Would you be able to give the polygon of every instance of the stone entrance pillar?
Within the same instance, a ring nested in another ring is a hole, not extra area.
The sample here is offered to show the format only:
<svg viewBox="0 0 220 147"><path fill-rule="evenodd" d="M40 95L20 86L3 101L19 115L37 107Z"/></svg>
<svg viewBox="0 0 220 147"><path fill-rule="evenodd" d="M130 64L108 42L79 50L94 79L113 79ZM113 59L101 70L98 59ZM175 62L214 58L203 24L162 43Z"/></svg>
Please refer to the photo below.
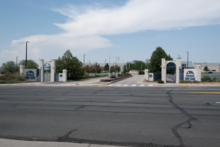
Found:
<svg viewBox="0 0 220 147"><path fill-rule="evenodd" d="M40 74L40 81L43 82L44 80L44 60L42 59L41 58L39 62Z"/></svg>
<svg viewBox="0 0 220 147"><path fill-rule="evenodd" d="M162 58L161 61L161 74L162 82L163 80L165 84L166 82L166 71L167 73L166 67L167 67L165 58Z"/></svg>
<svg viewBox="0 0 220 147"><path fill-rule="evenodd" d="M52 59L54 60L51 60L50 65L51 63L51 82L54 82L55 80L56 64L56 60Z"/></svg>
<svg viewBox="0 0 220 147"><path fill-rule="evenodd" d="M145 71L145 77L146 81L149 81L149 70L147 69L143 70Z"/></svg>

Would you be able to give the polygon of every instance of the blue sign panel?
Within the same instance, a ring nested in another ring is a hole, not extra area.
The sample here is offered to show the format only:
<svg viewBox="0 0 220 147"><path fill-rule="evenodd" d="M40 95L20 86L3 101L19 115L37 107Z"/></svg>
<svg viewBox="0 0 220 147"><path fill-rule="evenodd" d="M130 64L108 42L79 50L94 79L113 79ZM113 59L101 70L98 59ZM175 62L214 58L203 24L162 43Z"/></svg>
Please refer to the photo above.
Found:
<svg viewBox="0 0 220 147"><path fill-rule="evenodd" d="M44 66L44 70L50 70L51 68L50 64L48 63L47 62Z"/></svg>
<svg viewBox="0 0 220 147"><path fill-rule="evenodd" d="M192 71L188 71L186 74L185 80L190 81L195 81L195 79L194 72Z"/></svg>
<svg viewBox="0 0 220 147"><path fill-rule="evenodd" d="M27 71L26 74L26 79L35 79L35 76L33 71Z"/></svg>
<svg viewBox="0 0 220 147"><path fill-rule="evenodd" d="M170 63L167 65L167 69L176 69L176 68L175 64L173 67Z"/></svg>

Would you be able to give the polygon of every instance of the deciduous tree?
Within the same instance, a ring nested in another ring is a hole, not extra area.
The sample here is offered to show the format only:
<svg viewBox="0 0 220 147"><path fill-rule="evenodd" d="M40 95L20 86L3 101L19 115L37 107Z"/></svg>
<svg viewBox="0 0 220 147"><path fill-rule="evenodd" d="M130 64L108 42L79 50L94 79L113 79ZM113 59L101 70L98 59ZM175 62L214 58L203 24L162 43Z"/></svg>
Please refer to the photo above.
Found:
<svg viewBox="0 0 220 147"><path fill-rule="evenodd" d="M14 61L9 61L5 63L2 63L1 70L4 72L9 72L13 73L17 71L18 71L18 65L17 67Z"/></svg>

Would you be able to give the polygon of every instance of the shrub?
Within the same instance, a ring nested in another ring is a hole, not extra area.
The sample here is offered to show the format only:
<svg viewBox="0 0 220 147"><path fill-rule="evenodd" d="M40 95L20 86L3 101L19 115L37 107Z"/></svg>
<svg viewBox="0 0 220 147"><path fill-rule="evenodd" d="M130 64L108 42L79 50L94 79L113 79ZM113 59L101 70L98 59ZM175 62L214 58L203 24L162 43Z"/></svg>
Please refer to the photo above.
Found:
<svg viewBox="0 0 220 147"><path fill-rule="evenodd" d="M110 78L116 78L116 76L115 75L111 75Z"/></svg>
<svg viewBox="0 0 220 147"><path fill-rule="evenodd" d="M201 81L204 82L208 80L211 82L212 82L212 80L209 76L205 76L201 78Z"/></svg>
<svg viewBox="0 0 220 147"><path fill-rule="evenodd" d="M215 82L219 82L220 80L220 78L214 77L213 77L212 81Z"/></svg>
<svg viewBox="0 0 220 147"><path fill-rule="evenodd" d="M90 76L89 75L87 72L84 72L83 78L84 76L85 78Z"/></svg>
<svg viewBox="0 0 220 147"><path fill-rule="evenodd" d="M23 78L23 75L21 75L18 73L11 74L10 72L6 72L4 76L0 76L0 80L3 80L1 81L6 80L11 80L24 81L26 80L24 76Z"/></svg>
<svg viewBox="0 0 220 147"><path fill-rule="evenodd" d="M157 83L159 83L163 84L165 82L161 80L158 80Z"/></svg>
<svg viewBox="0 0 220 147"><path fill-rule="evenodd" d="M188 81L182 80L178 83L191 83L191 81Z"/></svg>
<svg viewBox="0 0 220 147"><path fill-rule="evenodd" d="M143 75L144 73L144 71L139 71L139 75Z"/></svg>
<svg viewBox="0 0 220 147"><path fill-rule="evenodd" d="M206 80L205 82L210 82L210 80Z"/></svg>
<svg viewBox="0 0 220 147"><path fill-rule="evenodd" d="M5 77L6 76L0 76L0 81L6 80Z"/></svg>
<svg viewBox="0 0 220 147"><path fill-rule="evenodd" d="M200 83L197 81L188 81L182 80L178 83Z"/></svg>

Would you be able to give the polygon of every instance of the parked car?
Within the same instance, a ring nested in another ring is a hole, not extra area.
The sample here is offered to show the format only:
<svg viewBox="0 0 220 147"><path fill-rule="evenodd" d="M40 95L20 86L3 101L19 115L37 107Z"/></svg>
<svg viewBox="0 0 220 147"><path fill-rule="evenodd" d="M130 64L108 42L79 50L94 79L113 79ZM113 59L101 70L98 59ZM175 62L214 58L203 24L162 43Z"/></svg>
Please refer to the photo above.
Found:
<svg viewBox="0 0 220 147"><path fill-rule="evenodd" d="M212 71L208 71L208 72L205 73L207 74L212 74L213 72Z"/></svg>

